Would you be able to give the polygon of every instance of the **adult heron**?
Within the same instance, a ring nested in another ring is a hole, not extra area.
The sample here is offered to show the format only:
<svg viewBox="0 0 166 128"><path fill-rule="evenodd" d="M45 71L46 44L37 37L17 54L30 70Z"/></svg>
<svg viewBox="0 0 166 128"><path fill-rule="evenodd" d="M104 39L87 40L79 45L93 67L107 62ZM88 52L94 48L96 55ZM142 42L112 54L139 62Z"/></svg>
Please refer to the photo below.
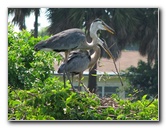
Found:
<svg viewBox="0 0 166 128"><path fill-rule="evenodd" d="M92 42L90 43L87 42L85 33L80 29L74 28L62 31L63 32L58 33L44 41L42 41L35 45L34 49L37 51L42 50L52 50L58 52L65 52L65 57L64 62L67 61L68 56L70 52L71 51L79 49L83 50L94 49L92 48L98 44L106 51L108 55L112 58L112 56L108 48L103 46L103 42L102 41L97 35L97 31L100 30L105 30L111 33L112 34L114 34L114 30L110 27L103 21L101 19L97 18L91 23L90 30L90 35L92 39Z"/></svg>

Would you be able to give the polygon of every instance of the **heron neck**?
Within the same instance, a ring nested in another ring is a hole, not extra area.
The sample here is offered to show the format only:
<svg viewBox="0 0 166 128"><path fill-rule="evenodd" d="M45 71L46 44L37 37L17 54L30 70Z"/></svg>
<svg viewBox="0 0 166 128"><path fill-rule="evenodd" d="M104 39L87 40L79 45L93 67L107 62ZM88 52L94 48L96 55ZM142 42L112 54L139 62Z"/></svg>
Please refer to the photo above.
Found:
<svg viewBox="0 0 166 128"><path fill-rule="evenodd" d="M91 56L91 61L89 65L89 67L91 70L96 63L100 56L101 52L101 51L100 47L96 45L93 49L94 51L94 52Z"/></svg>
<svg viewBox="0 0 166 128"><path fill-rule="evenodd" d="M90 37L93 39L97 39L98 38L97 33L98 30L93 28L92 26L90 29Z"/></svg>
<svg viewBox="0 0 166 128"><path fill-rule="evenodd" d="M94 32L90 31L90 37L92 38L92 42L91 42L87 44L86 44L89 49L92 49L97 46L98 43L97 43L100 39L98 37L96 33L98 32L96 31L97 32L92 31Z"/></svg>
<svg viewBox="0 0 166 128"><path fill-rule="evenodd" d="M84 48L88 49L92 49L97 46L97 43L99 39L95 38L92 38L92 42L88 43L88 42L83 44L84 46Z"/></svg>

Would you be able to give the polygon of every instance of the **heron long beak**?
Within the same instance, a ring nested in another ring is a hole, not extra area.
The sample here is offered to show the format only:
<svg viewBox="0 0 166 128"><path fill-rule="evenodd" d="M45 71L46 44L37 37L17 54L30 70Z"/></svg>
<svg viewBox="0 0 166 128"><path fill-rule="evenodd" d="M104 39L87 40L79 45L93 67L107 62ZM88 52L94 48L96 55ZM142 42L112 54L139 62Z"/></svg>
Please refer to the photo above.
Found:
<svg viewBox="0 0 166 128"><path fill-rule="evenodd" d="M105 29L112 34L115 34L115 30L114 30L105 23L103 23Z"/></svg>
<svg viewBox="0 0 166 128"><path fill-rule="evenodd" d="M101 46L104 50L109 56L111 59L115 59L114 58L107 45L105 41L106 40L102 40L104 41L101 45Z"/></svg>
<svg viewBox="0 0 166 128"><path fill-rule="evenodd" d="M111 59L113 59L113 55L112 54L108 48L109 47L103 46L102 47L107 54L108 54Z"/></svg>

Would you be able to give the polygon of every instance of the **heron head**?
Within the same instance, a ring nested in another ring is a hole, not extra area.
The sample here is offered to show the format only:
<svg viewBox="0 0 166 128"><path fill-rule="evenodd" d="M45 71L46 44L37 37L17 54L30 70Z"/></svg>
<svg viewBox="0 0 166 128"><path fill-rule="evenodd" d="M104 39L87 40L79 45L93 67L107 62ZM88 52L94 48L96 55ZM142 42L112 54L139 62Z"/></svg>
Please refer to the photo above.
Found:
<svg viewBox="0 0 166 128"><path fill-rule="evenodd" d="M115 32L112 28L107 25L104 21L98 18L96 19L92 22L91 27L90 26L91 31L104 30L105 30L111 33L112 34L116 33Z"/></svg>
<svg viewBox="0 0 166 128"><path fill-rule="evenodd" d="M35 51L43 50L44 51L51 51L54 50L49 47L45 45L47 45L47 41L41 41L35 45L34 48Z"/></svg>
<svg viewBox="0 0 166 128"><path fill-rule="evenodd" d="M43 43L44 45L45 41L41 41L34 46L34 50L37 51L41 50L43 47Z"/></svg>

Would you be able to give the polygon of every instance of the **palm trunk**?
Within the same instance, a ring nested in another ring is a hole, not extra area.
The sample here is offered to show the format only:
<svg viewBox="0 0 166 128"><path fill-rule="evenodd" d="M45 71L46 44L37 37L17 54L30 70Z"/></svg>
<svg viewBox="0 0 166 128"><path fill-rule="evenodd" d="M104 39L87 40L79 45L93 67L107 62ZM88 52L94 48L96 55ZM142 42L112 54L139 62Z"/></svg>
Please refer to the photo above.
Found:
<svg viewBox="0 0 166 128"><path fill-rule="evenodd" d="M34 31L34 37L37 38L38 36L38 19L39 13L39 9L37 9L39 8L35 9L35 18Z"/></svg>
<svg viewBox="0 0 166 128"><path fill-rule="evenodd" d="M92 93L96 93L97 83L96 78L97 80L96 72L97 74L96 67L97 69L97 64L95 64L95 65L91 71L89 71L89 75L88 84L89 91Z"/></svg>

